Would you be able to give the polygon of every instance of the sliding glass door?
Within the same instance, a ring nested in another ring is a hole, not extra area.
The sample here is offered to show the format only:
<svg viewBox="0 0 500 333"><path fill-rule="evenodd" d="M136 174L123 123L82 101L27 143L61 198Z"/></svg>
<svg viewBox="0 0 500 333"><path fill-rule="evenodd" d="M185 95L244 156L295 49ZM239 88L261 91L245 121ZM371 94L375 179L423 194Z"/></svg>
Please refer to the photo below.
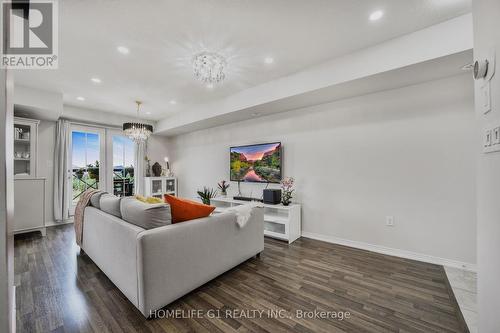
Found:
<svg viewBox="0 0 500 333"><path fill-rule="evenodd" d="M104 129L72 125L71 130L71 148L69 154L69 158L71 165L71 183L72 187L71 204L71 209L70 213L73 214L75 206L83 192L89 188L96 189L105 189L105 175L103 171L105 158L105 134Z"/></svg>

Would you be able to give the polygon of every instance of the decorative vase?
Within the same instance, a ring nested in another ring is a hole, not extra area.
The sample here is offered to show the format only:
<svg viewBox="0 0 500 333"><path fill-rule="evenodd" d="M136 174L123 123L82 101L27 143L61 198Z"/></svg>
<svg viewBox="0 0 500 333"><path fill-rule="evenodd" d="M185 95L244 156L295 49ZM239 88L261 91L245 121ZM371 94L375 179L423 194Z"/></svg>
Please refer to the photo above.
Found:
<svg viewBox="0 0 500 333"><path fill-rule="evenodd" d="M282 202L283 206L289 206L290 202L291 201L284 201L286 202Z"/></svg>
<svg viewBox="0 0 500 333"><path fill-rule="evenodd" d="M206 205L210 205L211 203L210 199L202 199L202 203Z"/></svg>
<svg viewBox="0 0 500 333"><path fill-rule="evenodd" d="M160 177L162 173L162 169L161 165L157 162L152 166L152 170L154 177Z"/></svg>
<svg viewBox="0 0 500 333"><path fill-rule="evenodd" d="M221 191L221 195L222 197L226 197L227 196L227 192L225 191Z"/></svg>

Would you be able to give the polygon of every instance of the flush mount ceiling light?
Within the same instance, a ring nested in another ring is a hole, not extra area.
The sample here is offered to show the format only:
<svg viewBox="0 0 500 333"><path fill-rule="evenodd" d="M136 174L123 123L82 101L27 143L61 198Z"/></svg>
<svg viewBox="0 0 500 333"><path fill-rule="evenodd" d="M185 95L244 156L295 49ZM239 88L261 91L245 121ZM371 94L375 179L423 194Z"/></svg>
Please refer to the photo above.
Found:
<svg viewBox="0 0 500 333"><path fill-rule="evenodd" d="M202 52L195 55L192 62L194 76L203 83L207 85L213 85L221 82L225 79L225 75L224 70L227 65L225 58L218 54L213 52Z"/></svg>
<svg viewBox="0 0 500 333"><path fill-rule="evenodd" d="M135 142L140 144L146 141L153 132L153 126L148 124L137 122L128 122L123 124L123 130L124 134ZM142 102L140 101L136 101L137 107L137 114L139 119L139 113Z"/></svg>
<svg viewBox="0 0 500 333"><path fill-rule="evenodd" d="M76 99L79 101L85 101L85 98L81 96L78 96Z"/></svg>
<svg viewBox="0 0 500 333"><path fill-rule="evenodd" d="M384 15L383 11L379 10L377 10L370 14L369 18L371 21L375 21L380 19Z"/></svg>
<svg viewBox="0 0 500 333"><path fill-rule="evenodd" d="M90 79L92 80L91 81L94 83L97 83L98 84L102 82L100 78L94 77Z"/></svg>

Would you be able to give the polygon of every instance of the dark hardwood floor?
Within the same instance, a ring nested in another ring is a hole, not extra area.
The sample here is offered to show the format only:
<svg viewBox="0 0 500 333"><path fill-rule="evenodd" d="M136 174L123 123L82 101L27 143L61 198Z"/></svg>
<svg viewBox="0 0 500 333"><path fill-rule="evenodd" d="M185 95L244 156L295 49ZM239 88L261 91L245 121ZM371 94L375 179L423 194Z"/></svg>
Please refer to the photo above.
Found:
<svg viewBox="0 0 500 333"><path fill-rule="evenodd" d="M202 316L191 318L165 318L167 312L159 312L157 319L146 320L86 255L81 255L75 243L72 224L48 229L46 238L36 233L15 236L15 278L17 289L17 329L21 332L305 332L462 332L455 302L447 286L444 269L440 266L398 258L302 238L290 245L266 238L265 249L260 258L253 258L208 283L166 307L165 310L183 310L177 315L189 316L191 310L201 310ZM300 318L296 311L307 311L312 316L316 310L325 312L330 318ZM340 320L331 317L339 311L348 311L351 317ZM264 310L263 317L245 318L241 315L253 316L252 310ZM283 310L274 318L267 313L268 309Z"/></svg>

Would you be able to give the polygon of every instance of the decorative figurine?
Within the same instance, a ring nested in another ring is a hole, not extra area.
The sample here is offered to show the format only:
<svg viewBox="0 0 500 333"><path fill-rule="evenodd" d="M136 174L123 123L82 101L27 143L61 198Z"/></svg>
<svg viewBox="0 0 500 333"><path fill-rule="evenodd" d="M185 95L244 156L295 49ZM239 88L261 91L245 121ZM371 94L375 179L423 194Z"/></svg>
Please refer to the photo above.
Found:
<svg viewBox="0 0 500 333"><path fill-rule="evenodd" d="M157 162L155 162L152 167L153 176L156 177L160 177L162 174L162 169L161 165Z"/></svg>

